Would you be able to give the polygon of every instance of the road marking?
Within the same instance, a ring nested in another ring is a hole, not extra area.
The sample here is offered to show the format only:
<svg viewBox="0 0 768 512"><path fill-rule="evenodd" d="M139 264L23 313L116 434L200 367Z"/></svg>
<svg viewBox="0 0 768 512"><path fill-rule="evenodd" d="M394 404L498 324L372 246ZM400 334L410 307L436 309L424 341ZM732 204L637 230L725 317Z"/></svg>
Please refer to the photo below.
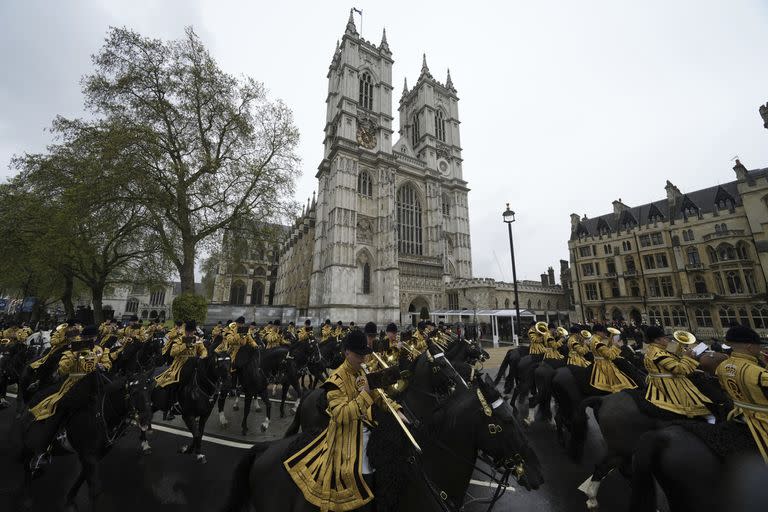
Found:
<svg viewBox="0 0 768 512"><path fill-rule="evenodd" d="M215 437L204 435L202 439L204 441L229 447L246 450L250 449L254 444L243 443ZM192 438L192 434L185 430L158 424L153 424L151 429L158 431L167 433L183 437ZM469 484L483 487L494 488L496 484L494 482L471 479ZM507 491L512 492L516 492L516 488L512 486L508 486ZM15 399L18 395L8 392L7 396Z"/></svg>

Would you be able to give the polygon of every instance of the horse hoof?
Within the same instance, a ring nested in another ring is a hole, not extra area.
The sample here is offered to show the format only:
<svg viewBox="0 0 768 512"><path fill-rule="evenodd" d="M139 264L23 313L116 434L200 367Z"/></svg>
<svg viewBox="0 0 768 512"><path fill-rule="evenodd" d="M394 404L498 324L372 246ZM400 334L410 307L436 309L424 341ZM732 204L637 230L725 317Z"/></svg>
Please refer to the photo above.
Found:
<svg viewBox="0 0 768 512"><path fill-rule="evenodd" d="M152 450L150 444L146 441L142 441L141 446L141 453L144 455L148 455L150 454Z"/></svg>
<svg viewBox="0 0 768 512"><path fill-rule="evenodd" d="M206 456L203 454L197 454L196 457L196 462L200 463L201 464L206 464L207 462Z"/></svg>
<svg viewBox="0 0 768 512"><path fill-rule="evenodd" d="M183 446L179 448L178 453L183 454L188 454L189 452L189 446L187 445L183 445Z"/></svg>
<svg viewBox="0 0 768 512"><path fill-rule="evenodd" d="M260 427L261 432L263 433L267 432L269 424L267 423L262 423Z"/></svg>

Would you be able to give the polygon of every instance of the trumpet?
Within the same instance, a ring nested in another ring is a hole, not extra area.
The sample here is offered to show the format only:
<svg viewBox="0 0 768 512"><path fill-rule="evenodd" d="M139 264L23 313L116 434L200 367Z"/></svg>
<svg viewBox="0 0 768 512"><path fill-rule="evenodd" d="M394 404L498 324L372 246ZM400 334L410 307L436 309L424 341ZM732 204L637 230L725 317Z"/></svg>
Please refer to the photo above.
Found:
<svg viewBox="0 0 768 512"><path fill-rule="evenodd" d="M380 389L375 389L381 396L389 411L394 417L401 428L418 453L421 454L422 450L418 443L408 428L403 421L399 414L394 408L391 402L391 400L384 391ZM375 357L382 368L389 368L387 364L377 353L373 352L372 355ZM366 365L362 365L363 370L366 374L370 373Z"/></svg>

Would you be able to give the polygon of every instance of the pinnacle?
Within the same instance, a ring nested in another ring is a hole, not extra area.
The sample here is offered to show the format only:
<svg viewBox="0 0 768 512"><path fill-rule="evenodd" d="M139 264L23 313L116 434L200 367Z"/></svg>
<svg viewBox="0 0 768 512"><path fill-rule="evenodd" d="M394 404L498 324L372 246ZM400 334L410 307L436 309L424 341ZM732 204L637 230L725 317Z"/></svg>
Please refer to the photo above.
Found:
<svg viewBox="0 0 768 512"><path fill-rule="evenodd" d="M358 34L354 21L353 16L353 9L350 9L349 19L348 20L345 32L345 34L357 36Z"/></svg>
<svg viewBox="0 0 768 512"><path fill-rule="evenodd" d="M402 94L404 95L408 93L407 79L408 78L404 77L404 86Z"/></svg>
<svg viewBox="0 0 768 512"><path fill-rule="evenodd" d="M446 80L445 85L447 89L455 91L454 85L453 84L450 73L450 69L448 69L447 72L447 76Z"/></svg>
<svg viewBox="0 0 768 512"><path fill-rule="evenodd" d="M421 73L419 78L421 79L423 77L433 78L429 70L426 59L426 55L424 52L423 57L423 59Z"/></svg>

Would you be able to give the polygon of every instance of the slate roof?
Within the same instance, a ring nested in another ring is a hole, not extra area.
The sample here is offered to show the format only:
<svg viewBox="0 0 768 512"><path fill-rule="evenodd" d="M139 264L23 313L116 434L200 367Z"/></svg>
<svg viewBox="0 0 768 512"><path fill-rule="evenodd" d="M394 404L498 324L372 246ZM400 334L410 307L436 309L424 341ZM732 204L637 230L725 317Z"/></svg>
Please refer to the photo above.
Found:
<svg viewBox="0 0 768 512"><path fill-rule="evenodd" d="M743 205L737 189L737 180L684 194L677 200L672 212L666 198L642 205L629 208L621 212L618 218L614 213L605 214L597 217L580 220L571 235L571 241L586 236L597 236L608 231L613 232L626 230L628 225L642 226L651 223L654 216L661 216L663 221L667 222L671 219L680 220L684 219L684 211L686 207L692 207L700 210L702 214L711 213L716 210L716 202L724 200L733 202L735 208ZM768 168L749 171L749 178L768 177Z"/></svg>

